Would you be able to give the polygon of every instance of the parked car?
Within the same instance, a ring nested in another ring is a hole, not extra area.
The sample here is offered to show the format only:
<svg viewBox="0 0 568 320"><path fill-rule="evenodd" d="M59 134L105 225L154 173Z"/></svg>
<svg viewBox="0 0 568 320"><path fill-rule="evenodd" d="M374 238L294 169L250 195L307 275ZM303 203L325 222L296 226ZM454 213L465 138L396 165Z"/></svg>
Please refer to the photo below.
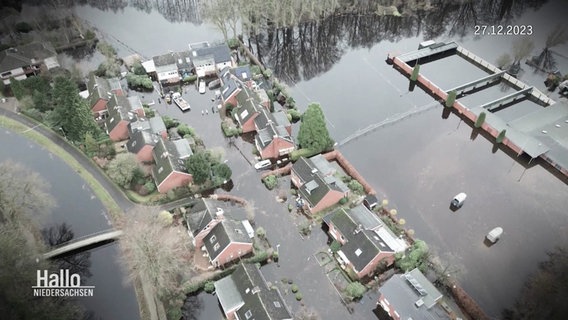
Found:
<svg viewBox="0 0 568 320"><path fill-rule="evenodd" d="M206 91L206 84L204 80L201 80L199 83L199 92L200 94L204 94Z"/></svg>
<svg viewBox="0 0 568 320"><path fill-rule="evenodd" d="M503 233L503 229L501 227L497 227L493 229L486 235L487 240L488 240L492 243L494 243L498 241Z"/></svg>
<svg viewBox="0 0 568 320"><path fill-rule="evenodd" d="M271 166L272 164L271 160L266 159L268 160L264 160L257 162L254 166L254 168L258 170L266 168Z"/></svg>
<svg viewBox="0 0 568 320"><path fill-rule="evenodd" d="M465 200L467 197L466 193L462 193L464 192L460 193L453 198L451 202L451 205L456 208L460 208L462 206L465 201Z"/></svg>

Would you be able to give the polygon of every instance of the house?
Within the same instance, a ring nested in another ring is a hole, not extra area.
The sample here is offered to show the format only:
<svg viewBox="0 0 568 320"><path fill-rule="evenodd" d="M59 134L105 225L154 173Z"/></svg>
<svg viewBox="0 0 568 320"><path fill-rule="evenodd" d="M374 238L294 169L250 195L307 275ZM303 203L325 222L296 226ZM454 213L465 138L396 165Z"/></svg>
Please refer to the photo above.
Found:
<svg viewBox="0 0 568 320"><path fill-rule="evenodd" d="M363 203L369 210L374 210L374 209L378 204L378 200L377 196L373 194L369 194L364 198Z"/></svg>
<svg viewBox="0 0 568 320"><path fill-rule="evenodd" d="M206 42L196 44L190 44L189 46L191 53L191 59L196 73L199 78L214 75L220 70L226 67L233 68L236 64L236 62L232 56L229 47L225 44L214 45L212 46Z"/></svg>
<svg viewBox="0 0 568 320"><path fill-rule="evenodd" d="M254 236L254 230L246 218L246 212L242 206L232 205L228 202L202 198L192 203L185 212L184 216L193 245L201 250L206 252L213 267L217 267L222 266L253 251L252 239Z"/></svg>
<svg viewBox="0 0 568 320"><path fill-rule="evenodd" d="M187 186L192 180L192 175L188 173L185 167L185 161L192 155L192 151L188 141L184 139L173 141L166 140L160 137L152 152L155 164L152 170L152 174L159 193L165 193L177 187Z"/></svg>
<svg viewBox="0 0 568 320"><path fill-rule="evenodd" d="M105 129L107 133L112 141L121 141L129 138L129 124L132 122L145 115L142 103L138 96L124 97L126 96L113 95L108 104L108 116L105 120Z"/></svg>
<svg viewBox="0 0 568 320"><path fill-rule="evenodd" d="M30 76L39 74L44 70L49 70L60 66L57 59L57 54L52 45L48 43L33 42L28 44L12 48L6 49L0 52L0 73L2 81L5 85L9 85L11 76L12 77L17 80L23 80Z"/></svg>
<svg viewBox="0 0 568 320"><path fill-rule="evenodd" d="M292 165L291 176L291 180L298 189L298 203L306 210L312 214L335 205L343 198L349 196L349 189L344 183L333 176L335 171L323 156L319 155L309 158L302 157Z"/></svg>
<svg viewBox="0 0 568 320"><path fill-rule="evenodd" d="M172 52L161 55L153 57L153 65L158 82L162 84L174 84L180 82L181 78L178 71L176 55ZM152 66L147 65L144 67L148 66L147 72L149 72L148 69L152 70Z"/></svg>
<svg viewBox="0 0 568 320"><path fill-rule="evenodd" d="M252 132L256 130L254 119L260 114L260 111L263 107L258 103L258 99L252 90L245 87L243 87L241 91L236 95L237 105L238 106L234 111L234 116L237 121L241 127L243 131L243 133Z"/></svg>
<svg viewBox="0 0 568 320"><path fill-rule="evenodd" d="M191 52L186 50L187 51L183 51L174 53L174 55L178 72L181 78L182 79L192 74L193 66L191 60Z"/></svg>
<svg viewBox="0 0 568 320"><path fill-rule="evenodd" d="M278 158L292 152L295 148L295 144L290 134L291 128L286 126L286 124L290 124L287 118L275 117L275 115L279 116L283 114L282 112L272 113L261 107L260 114L254 119L255 127L257 133L255 140L256 147L259 152L262 159ZM280 125L277 121L284 122L284 125Z"/></svg>
<svg viewBox="0 0 568 320"><path fill-rule="evenodd" d="M266 280L257 266L253 264L243 264L237 267L235 271L230 275L215 282L215 291L226 318L229 320L239 319L240 320L264 319L277 320L292 320L293 318L279 291L276 287L269 287Z"/></svg>
<svg viewBox="0 0 568 320"><path fill-rule="evenodd" d="M440 319L451 319L438 303L443 296L428 279L418 269L414 269L404 274L398 274L393 276L382 285L379 289L379 297L378 304L392 320L421 319L435 320Z"/></svg>
<svg viewBox="0 0 568 320"><path fill-rule="evenodd" d="M226 106L228 105L237 106L238 103L236 97L239 92L240 92L243 85L242 81L236 76L232 73L230 67L226 67L218 72L218 77L221 81L222 84L221 89L221 97L223 105Z"/></svg>
<svg viewBox="0 0 568 320"><path fill-rule="evenodd" d="M128 127L129 133L129 140L126 145L128 151L135 154L140 162L152 162L153 158L152 151L159 138L167 139L167 130L162 118L158 116L148 119L144 117L139 117L136 121L129 123Z"/></svg>
<svg viewBox="0 0 568 320"><path fill-rule="evenodd" d="M97 76L91 72L87 83L88 97L89 105L94 117L102 117L107 111L107 105L114 95L122 96L123 94L119 80L117 78L105 79Z"/></svg>
<svg viewBox="0 0 568 320"><path fill-rule="evenodd" d="M376 214L370 211L363 205L358 206L347 210L343 208L337 210L325 216L323 220L329 228L328 232L332 238L342 244L341 248L337 253L341 265L350 269L359 279L373 274L376 268L381 261L385 261L387 265L391 265L394 261L394 254L400 252L404 252L408 246L404 240L398 238L379 218Z"/></svg>
<svg viewBox="0 0 568 320"><path fill-rule="evenodd" d="M252 238L254 234L251 237L247 231L253 229L248 220L235 221L230 219L223 219L220 223L216 224L207 235L203 239L204 246L209 258L211 265L215 267L221 267L252 252L253 248Z"/></svg>

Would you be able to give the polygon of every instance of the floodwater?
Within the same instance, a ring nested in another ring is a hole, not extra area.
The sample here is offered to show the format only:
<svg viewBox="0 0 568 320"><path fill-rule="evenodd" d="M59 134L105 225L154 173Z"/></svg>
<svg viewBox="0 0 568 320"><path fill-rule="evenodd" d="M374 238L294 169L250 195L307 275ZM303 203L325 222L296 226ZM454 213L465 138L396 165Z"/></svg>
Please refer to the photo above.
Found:
<svg viewBox="0 0 568 320"><path fill-rule="evenodd" d="M42 213L41 218L41 226L45 228L55 227L64 223L69 226L75 238L84 236L111 228L103 206L79 175L56 156L50 153L37 144L13 132L2 129L0 133L0 161L10 160L19 163L40 174L51 186L49 193L55 198L56 206L52 213ZM125 284L125 276L118 261L119 253L117 245L114 244L91 250L86 254L78 254L70 258L76 258L87 266L82 271L92 274L89 278L81 277L87 282L81 284L95 286L93 297L83 297L77 301L96 319L139 319L138 305L132 285Z"/></svg>
<svg viewBox="0 0 568 320"><path fill-rule="evenodd" d="M309 48L323 48L319 51L295 54L298 46L281 45L282 54L288 52L289 60L281 66L265 57L278 76L289 84L291 93L302 111L312 101L321 102L332 138L341 142L359 130L375 124L390 124L346 143L339 148L384 198L388 198L391 204L415 231L417 237L425 240L467 291L491 317L499 317L503 308L510 307L528 275L536 270L539 262L546 258L546 251L566 242L568 191L566 184L538 165L525 169L521 159L507 155L481 135L476 134L454 114L443 120L441 107L419 88L409 92L407 79L384 62L388 53L413 51L423 40L455 40L471 51L493 63L503 53L511 53L511 48L520 36L473 36L474 25L460 25L464 32L433 32L452 25L452 21L438 19L440 25L419 25L408 19L381 18L368 24L369 30L362 30L365 26L362 20L352 24L347 16L340 29L351 37L319 37ZM90 22L125 56L135 51L148 58L172 50L184 50L188 43L206 40L213 42L223 37L212 25L174 20L154 9L142 10L127 6L113 11L104 11L87 6L79 6L74 9L79 17ZM294 238L296 234L277 227L286 223L285 210L274 211L256 175L250 172L250 165L236 152L226 151L235 184L232 193L257 201L260 213L257 219L277 242L291 241L292 248L281 247L281 256L307 259L306 252L313 249L293 250L302 244ZM159 112L180 118L196 128L208 147L225 144L218 119L210 114L202 116L200 111L210 107L209 94L197 97L190 91L187 95L194 110L183 115L172 105L156 105ZM546 2L537 9L526 8L512 11L519 12L508 24L533 25L534 55L543 47L547 35L563 18L566 2L559 0ZM443 88L454 87L485 74L454 58L422 66L422 71ZM520 79L543 90L544 74L524 65ZM484 103L502 94L498 85L485 92L463 98L470 104ZM490 248L483 244L484 235L496 225L505 230L502 240ZM449 211L449 201L458 192L467 192L468 199L464 207L455 212ZM522 102L519 108L511 107L499 112L510 119L533 108ZM321 298L328 295L319 293L307 296L305 303L318 307ZM566 56L568 43L553 49ZM299 277L319 277L315 271L307 271ZM561 63L566 73L568 65Z"/></svg>

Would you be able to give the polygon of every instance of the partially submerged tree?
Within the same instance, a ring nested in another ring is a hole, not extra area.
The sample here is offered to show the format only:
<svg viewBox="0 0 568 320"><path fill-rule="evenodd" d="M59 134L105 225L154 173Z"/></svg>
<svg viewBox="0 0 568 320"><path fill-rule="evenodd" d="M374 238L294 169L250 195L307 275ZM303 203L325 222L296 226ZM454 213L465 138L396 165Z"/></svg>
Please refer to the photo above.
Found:
<svg viewBox="0 0 568 320"><path fill-rule="evenodd" d="M330 137L329 132L328 132L324 115L320 105L312 102L302 116L300 128L298 134L298 140L300 147L316 151L323 151L331 148L334 142Z"/></svg>
<svg viewBox="0 0 568 320"><path fill-rule="evenodd" d="M119 243L123 253L123 262L128 272L129 279L144 279L151 285L155 293L163 300L178 296L181 284L188 279L190 274L189 261L192 252L191 241L181 226L165 226L160 220L158 213L155 209L147 207L137 207L124 215L120 224L124 233Z"/></svg>

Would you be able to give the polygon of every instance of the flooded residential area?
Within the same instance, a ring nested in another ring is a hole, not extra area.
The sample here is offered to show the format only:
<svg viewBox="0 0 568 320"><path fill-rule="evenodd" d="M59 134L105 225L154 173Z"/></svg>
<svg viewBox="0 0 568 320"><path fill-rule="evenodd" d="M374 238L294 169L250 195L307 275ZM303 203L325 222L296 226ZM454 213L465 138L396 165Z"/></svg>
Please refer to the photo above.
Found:
<svg viewBox="0 0 568 320"><path fill-rule="evenodd" d="M10 319L170 319L212 320L224 319L563 319L566 313L568 253L568 30L565 1L316 1L281 3L277 1L160 0L153 2L121 1L3 4L0 63L3 83L0 111L0 240L2 249L0 309ZM42 285L39 270L80 276L80 285ZM95 288L93 297L72 296L83 288ZM49 291L49 296L33 297L31 287ZM7 275L16 272L21 285Z"/></svg>

